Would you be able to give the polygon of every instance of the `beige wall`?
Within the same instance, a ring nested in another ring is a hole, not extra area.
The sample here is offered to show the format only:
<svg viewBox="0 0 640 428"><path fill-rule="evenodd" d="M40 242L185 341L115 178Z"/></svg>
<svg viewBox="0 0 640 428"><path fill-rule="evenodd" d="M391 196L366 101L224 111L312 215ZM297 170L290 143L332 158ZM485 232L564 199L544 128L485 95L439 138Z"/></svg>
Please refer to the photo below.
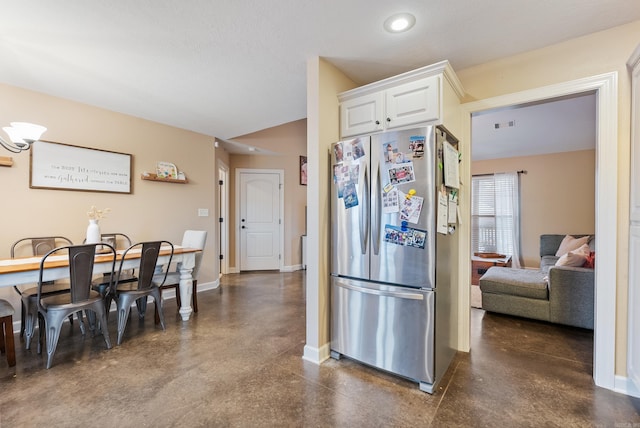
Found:
<svg viewBox="0 0 640 428"><path fill-rule="evenodd" d="M284 170L284 250L283 254L285 270L292 268L298 268L302 264L301 241L301 236L306 233L305 226L306 186L299 185L299 156L306 156L307 151L306 126L306 119L296 121L235 138L234 141L258 148L262 148L277 153L272 155L248 155L230 154L230 211L229 228L230 232L229 249L229 263L231 270L239 270L239 264L235 258L237 245L236 240L237 220L235 211L236 207L236 168L265 169L279 169Z"/></svg>
<svg viewBox="0 0 640 428"><path fill-rule="evenodd" d="M520 174L521 228L522 257L525 267L538 267L540 259L539 252L539 238L541 234L553 233L564 234L587 234L595 232L595 149L542 155L477 161L471 164L472 174L481 174L525 170L527 174Z"/></svg>
<svg viewBox="0 0 640 428"><path fill-rule="evenodd" d="M329 227L330 223L329 212L329 190L330 177L329 150L332 143L339 140L339 114L337 94L359 86L333 65L318 57L307 60L308 168L309 179L308 194L308 261L306 282L307 290L307 325L304 358L316 362L320 362L329 356L329 319L330 313L329 294Z"/></svg>
<svg viewBox="0 0 640 428"><path fill-rule="evenodd" d="M618 71L618 141L606 141L602 150L606 150L607 144L616 144L618 151L618 164L617 171L598 170L597 174L616 174L618 182L617 210L617 246L618 262L616 268L617 273L616 356L616 374L626 374L628 263L629 187L630 125L630 77L626 66L626 62L640 40L640 20L629 24L578 38L537 50L457 71L468 95L467 100L478 100L591 76L614 71Z"/></svg>
<svg viewBox="0 0 640 428"><path fill-rule="evenodd" d="M86 211L93 205L99 208L109 207L112 211L101 222L101 231L124 232L137 241L164 239L180 244L184 230L189 228L207 230L209 234L199 279L201 284L214 281L218 278L218 265L214 258L215 220L214 184L215 180L213 138L208 136L42 94L0 84L0 117L3 124L13 121L28 121L49 127L42 139L74 145L133 154L132 194L124 194L36 189L29 189L29 153L13 154L14 166L0 168L0 179L3 183L0 240L0 257L9 257L10 244L22 237L58 234L69 237L73 242L82 243L88 222ZM140 180L142 171L154 171L157 161L174 162L190 179L189 184L175 184ZM0 297L9 299L19 309L19 300L11 288L2 288ZM211 217L198 217L197 208L208 208ZM0 151L0 156L11 155L7 152Z"/></svg>

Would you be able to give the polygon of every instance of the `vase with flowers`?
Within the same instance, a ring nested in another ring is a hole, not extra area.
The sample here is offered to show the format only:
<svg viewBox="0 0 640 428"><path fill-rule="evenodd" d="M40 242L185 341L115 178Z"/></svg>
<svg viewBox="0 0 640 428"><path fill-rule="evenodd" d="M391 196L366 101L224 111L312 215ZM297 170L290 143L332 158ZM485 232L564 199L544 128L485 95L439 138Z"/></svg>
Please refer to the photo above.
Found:
<svg viewBox="0 0 640 428"><path fill-rule="evenodd" d="M87 228L86 234L86 238L85 243L90 244L97 243L101 242L101 235L99 223L99 220L106 217L106 215L110 210L109 208L101 209L97 209L93 205L87 213L89 220L89 224Z"/></svg>

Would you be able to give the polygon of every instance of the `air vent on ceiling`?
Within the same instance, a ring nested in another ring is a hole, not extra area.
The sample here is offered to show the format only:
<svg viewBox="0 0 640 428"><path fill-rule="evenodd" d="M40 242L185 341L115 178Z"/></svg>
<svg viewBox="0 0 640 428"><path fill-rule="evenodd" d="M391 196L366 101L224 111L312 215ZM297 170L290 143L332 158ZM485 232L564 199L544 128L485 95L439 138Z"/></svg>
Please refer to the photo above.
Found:
<svg viewBox="0 0 640 428"><path fill-rule="evenodd" d="M510 121L497 123L494 124L494 129L498 129L502 128L513 127L515 126L515 120Z"/></svg>

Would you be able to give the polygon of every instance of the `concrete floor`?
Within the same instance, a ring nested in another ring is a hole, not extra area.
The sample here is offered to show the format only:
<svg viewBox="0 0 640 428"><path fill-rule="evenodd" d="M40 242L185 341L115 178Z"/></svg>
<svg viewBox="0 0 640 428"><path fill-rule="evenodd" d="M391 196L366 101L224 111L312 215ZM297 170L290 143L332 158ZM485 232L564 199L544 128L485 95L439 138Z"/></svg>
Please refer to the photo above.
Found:
<svg viewBox="0 0 640 428"><path fill-rule="evenodd" d="M163 427L168 426L241 427L448 427L452 426L511 427L640 427L640 400L595 387L592 380L592 332L472 310L472 352L458 354L434 395L420 392L416 384L366 367L349 360L330 360L319 366L301 360L305 337L304 271L289 273L253 273L226 275L219 289L199 293L199 312L186 324L178 319L174 300L165 301L166 332L153 324L153 315L141 324L133 310L123 344L106 351L101 336L82 338L77 327L66 325L51 369L45 370L46 358L24 348L18 340L17 367L9 368L5 360L0 360L0 427L63 426ZM115 317L112 312L109 329L115 344Z"/></svg>

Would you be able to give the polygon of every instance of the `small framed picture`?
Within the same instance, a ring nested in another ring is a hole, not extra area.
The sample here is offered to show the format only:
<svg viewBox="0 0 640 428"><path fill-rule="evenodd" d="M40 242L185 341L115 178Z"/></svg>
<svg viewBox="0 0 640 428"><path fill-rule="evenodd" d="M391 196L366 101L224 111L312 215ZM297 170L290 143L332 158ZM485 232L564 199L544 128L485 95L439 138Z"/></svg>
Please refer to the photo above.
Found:
<svg viewBox="0 0 640 428"><path fill-rule="evenodd" d="M307 185L307 157L305 156L300 156L300 185Z"/></svg>

